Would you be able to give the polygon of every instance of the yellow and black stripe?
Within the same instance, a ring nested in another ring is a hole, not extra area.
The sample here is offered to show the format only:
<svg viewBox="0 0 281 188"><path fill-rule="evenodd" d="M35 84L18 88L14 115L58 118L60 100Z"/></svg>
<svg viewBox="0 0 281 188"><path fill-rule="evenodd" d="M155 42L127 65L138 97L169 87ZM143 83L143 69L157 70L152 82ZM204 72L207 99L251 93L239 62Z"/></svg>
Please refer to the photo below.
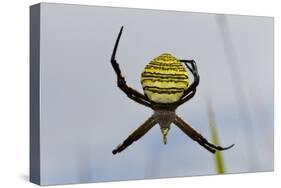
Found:
<svg viewBox="0 0 281 188"><path fill-rule="evenodd" d="M183 94L185 89L188 87L189 82L188 78L188 74L185 68L180 61L170 54L164 53L154 59L148 64L146 66L141 76L141 82L144 92L150 100L159 103L173 103L179 101Z"/></svg>

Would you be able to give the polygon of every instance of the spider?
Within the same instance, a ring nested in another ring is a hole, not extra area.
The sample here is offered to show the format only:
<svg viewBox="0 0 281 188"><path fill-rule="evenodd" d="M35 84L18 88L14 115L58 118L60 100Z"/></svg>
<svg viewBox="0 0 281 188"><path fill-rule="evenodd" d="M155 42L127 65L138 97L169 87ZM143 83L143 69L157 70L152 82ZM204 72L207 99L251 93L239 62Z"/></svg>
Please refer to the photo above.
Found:
<svg viewBox="0 0 281 188"><path fill-rule="evenodd" d="M218 146L208 142L205 138L182 119L175 112L178 107L188 101L195 95L197 87L199 83L199 75L195 60L179 60L170 54L164 53L157 57L147 64L141 75L141 83L145 94L143 94L128 86L124 77L115 58L118 46L121 36L124 27L122 26L115 43L111 58L111 63L117 76L117 86L131 99L140 104L150 108L154 111L154 114L150 117L131 134L123 143L118 145L112 152L114 154L120 153L135 141L139 139L149 131L154 125L159 124L162 133L164 145L167 141L167 135L171 124L173 123L188 136L212 153L214 153L218 150L227 150L234 146L234 144L227 147ZM183 64L186 66L193 76L193 82L189 85L188 73Z"/></svg>

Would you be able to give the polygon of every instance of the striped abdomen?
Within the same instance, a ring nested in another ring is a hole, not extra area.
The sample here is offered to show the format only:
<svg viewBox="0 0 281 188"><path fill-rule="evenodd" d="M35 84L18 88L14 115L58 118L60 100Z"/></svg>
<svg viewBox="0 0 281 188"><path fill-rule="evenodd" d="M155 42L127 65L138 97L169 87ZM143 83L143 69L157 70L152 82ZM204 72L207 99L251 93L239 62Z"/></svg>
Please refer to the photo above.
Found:
<svg viewBox="0 0 281 188"><path fill-rule="evenodd" d="M145 68L141 76L141 82L144 92L150 100L159 103L173 103L179 101L188 85L189 81L188 80L188 76L187 72L185 68L180 61L170 54L164 53L151 61Z"/></svg>

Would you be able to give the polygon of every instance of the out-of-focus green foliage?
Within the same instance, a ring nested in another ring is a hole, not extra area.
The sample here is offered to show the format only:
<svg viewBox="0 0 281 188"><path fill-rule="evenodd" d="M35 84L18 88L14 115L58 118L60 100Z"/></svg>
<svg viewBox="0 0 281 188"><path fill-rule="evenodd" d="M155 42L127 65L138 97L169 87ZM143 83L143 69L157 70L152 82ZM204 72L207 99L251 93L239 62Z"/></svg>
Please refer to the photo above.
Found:
<svg viewBox="0 0 281 188"><path fill-rule="evenodd" d="M219 142L218 133L215 120L215 116L210 102L209 100L207 103L208 114L209 118L209 124L211 133L211 137L212 143L216 145L220 145ZM221 152L219 151L217 151L214 156L215 160L216 168L218 174L223 174L225 173L225 169L223 157Z"/></svg>

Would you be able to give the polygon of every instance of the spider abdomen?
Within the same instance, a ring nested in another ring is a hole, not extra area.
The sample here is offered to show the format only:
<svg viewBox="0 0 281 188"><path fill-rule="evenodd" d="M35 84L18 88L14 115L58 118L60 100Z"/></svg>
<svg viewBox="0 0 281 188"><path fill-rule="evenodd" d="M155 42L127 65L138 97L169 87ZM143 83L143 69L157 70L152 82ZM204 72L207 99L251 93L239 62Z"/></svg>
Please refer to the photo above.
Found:
<svg viewBox="0 0 281 188"><path fill-rule="evenodd" d="M183 94L185 89L188 87L189 80L188 79L188 75L186 70L180 61L170 54L164 53L154 59L148 64L146 66L141 76L141 82L144 92L149 99L154 102L159 103L173 103L179 101Z"/></svg>

